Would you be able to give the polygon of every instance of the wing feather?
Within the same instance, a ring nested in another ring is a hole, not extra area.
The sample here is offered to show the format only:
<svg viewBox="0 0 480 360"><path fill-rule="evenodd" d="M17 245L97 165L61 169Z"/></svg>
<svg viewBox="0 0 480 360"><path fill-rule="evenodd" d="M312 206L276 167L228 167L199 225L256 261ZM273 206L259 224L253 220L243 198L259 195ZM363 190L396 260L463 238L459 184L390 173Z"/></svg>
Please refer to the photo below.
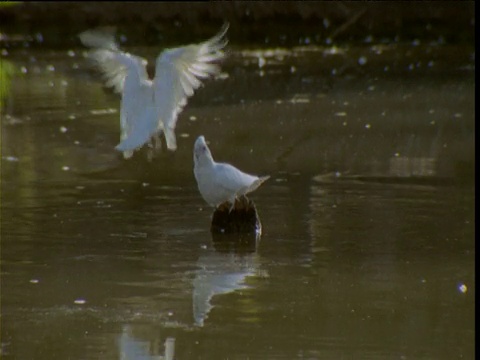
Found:
<svg viewBox="0 0 480 360"><path fill-rule="evenodd" d="M118 45L115 40L115 27L104 27L102 28L93 29L82 32L78 35L82 43L86 46L92 48L105 49L114 51L118 51Z"/></svg>
<svg viewBox="0 0 480 360"><path fill-rule="evenodd" d="M176 143L174 131L178 115L186 104L188 97L192 96L195 90L199 88L202 84L201 79L206 79L219 73L220 67L209 62L222 60L225 55L222 49L227 44L227 40L223 38L228 28L228 24L225 24L219 33L210 39L200 44L195 44L163 51L156 60L156 74L153 81L155 90L155 103L159 112L158 119L163 123L168 148L172 150L176 149Z"/></svg>
<svg viewBox="0 0 480 360"><path fill-rule="evenodd" d="M245 189L248 189L258 178L254 176L244 173L233 166L229 164L225 163L216 163L214 171L214 183L218 186L234 194L241 192Z"/></svg>
<svg viewBox="0 0 480 360"><path fill-rule="evenodd" d="M118 45L115 40L115 35L112 28L98 28L100 29L88 30L79 34L79 38L84 45L91 48L87 55L88 58L92 60L102 73L106 86L113 88L115 92L122 93L124 87L127 74L134 72L141 82L149 79L146 70L147 61L140 57L124 52L120 51Z"/></svg>
<svg viewBox="0 0 480 360"><path fill-rule="evenodd" d="M132 156L132 151L145 144L156 130L157 124L155 111L153 110L154 102L152 82L148 78L146 70L147 61L140 57L120 51L114 37L114 33L97 29L84 31L79 36L83 44L91 48L87 55L102 73L106 86L111 88L122 96L120 115L121 142L116 148L124 153L125 158Z"/></svg>

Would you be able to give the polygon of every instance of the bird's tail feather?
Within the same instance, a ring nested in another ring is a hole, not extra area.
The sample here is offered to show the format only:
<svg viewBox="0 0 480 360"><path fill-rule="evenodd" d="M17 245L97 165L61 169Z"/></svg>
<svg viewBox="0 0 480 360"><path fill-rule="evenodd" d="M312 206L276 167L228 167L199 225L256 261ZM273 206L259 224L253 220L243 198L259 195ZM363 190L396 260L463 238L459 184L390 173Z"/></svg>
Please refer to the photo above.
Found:
<svg viewBox="0 0 480 360"><path fill-rule="evenodd" d="M246 193L247 193L251 192L257 189L261 184L270 178L270 176L262 176L264 177L260 177L251 184Z"/></svg>

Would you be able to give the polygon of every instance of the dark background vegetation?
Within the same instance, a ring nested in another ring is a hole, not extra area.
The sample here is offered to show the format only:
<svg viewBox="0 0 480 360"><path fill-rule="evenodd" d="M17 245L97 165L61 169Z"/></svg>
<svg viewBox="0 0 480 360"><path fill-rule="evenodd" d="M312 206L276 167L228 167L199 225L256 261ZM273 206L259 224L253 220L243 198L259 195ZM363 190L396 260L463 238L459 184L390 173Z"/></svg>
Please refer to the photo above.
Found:
<svg viewBox="0 0 480 360"><path fill-rule="evenodd" d="M36 46L63 47L78 43L77 34L87 28L109 25L115 25L120 33L125 35L127 45L151 45L161 43L167 46L172 38L177 45L179 40L192 41L192 33L199 38L207 37L216 32L224 19L230 22L229 38L237 45L290 46L302 44L324 44L328 38L337 43L359 41L364 41L367 35L373 42L434 41L440 40L450 43L474 43L475 11L474 1L377 1L373 2L353 1L265 1L261 2L219 1L215 2L105 2L20 2L7 6L5 2L0 7L0 41L9 46Z"/></svg>

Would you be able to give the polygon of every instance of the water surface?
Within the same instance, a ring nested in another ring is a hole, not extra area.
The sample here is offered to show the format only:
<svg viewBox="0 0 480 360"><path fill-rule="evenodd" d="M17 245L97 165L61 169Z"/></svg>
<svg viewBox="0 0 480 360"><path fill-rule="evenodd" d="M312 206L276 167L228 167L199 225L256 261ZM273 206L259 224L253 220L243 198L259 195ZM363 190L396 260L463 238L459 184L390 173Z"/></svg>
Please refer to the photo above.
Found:
<svg viewBox="0 0 480 360"><path fill-rule="evenodd" d="M443 45L419 46L409 45L368 46L357 48L233 49L223 68L228 75L206 84L191 100L177 123L178 151L173 153L164 152L150 162L143 150L126 162L114 149L119 137L119 97L101 87L100 77L89 69L80 48L67 51L15 50L4 56L21 74L14 78L2 115L2 259L2 359L154 359L164 354L165 339L175 338L175 359L449 359L474 357L474 63L473 49ZM198 135L205 135L215 158L259 175L269 174L273 177L252 195L264 226L261 238L241 247L234 238L213 237L209 230L212 211L200 198L193 175L192 145ZM156 56L157 48L128 49L146 56Z"/></svg>

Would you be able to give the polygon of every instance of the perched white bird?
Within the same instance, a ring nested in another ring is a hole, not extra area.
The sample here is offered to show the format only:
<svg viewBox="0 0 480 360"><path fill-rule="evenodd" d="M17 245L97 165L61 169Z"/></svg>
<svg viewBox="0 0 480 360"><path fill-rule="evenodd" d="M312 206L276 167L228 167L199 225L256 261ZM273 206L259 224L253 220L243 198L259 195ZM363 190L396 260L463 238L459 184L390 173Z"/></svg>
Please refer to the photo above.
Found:
<svg viewBox="0 0 480 360"><path fill-rule="evenodd" d="M227 201L231 203L230 211L232 210L237 197L244 195L255 190L265 181L271 177L269 176L260 177L244 173L228 163L219 163L215 162L203 136L199 136L194 145L194 173L200 193L206 202L212 206L215 207Z"/></svg>
<svg viewBox="0 0 480 360"><path fill-rule="evenodd" d="M123 153L125 158L131 157L134 151L153 139L159 144L159 138L163 130L168 150L175 151L176 147L175 127L178 115L186 104L188 99L202 84L201 79L206 79L220 73L220 67L215 63L226 56L222 50L228 43L224 36L229 28L227 22L218 34L202 43L164 50L156 59L155 76L153 80L149 79L146 69L147 61L140 57L120 51L115 41L113 32L90 30L83 32L79 36L83 44L92 48L88 56L93 59L104 74L107 86L112 88L122 96L120 114L121 141L115 148Z"/></svg>

